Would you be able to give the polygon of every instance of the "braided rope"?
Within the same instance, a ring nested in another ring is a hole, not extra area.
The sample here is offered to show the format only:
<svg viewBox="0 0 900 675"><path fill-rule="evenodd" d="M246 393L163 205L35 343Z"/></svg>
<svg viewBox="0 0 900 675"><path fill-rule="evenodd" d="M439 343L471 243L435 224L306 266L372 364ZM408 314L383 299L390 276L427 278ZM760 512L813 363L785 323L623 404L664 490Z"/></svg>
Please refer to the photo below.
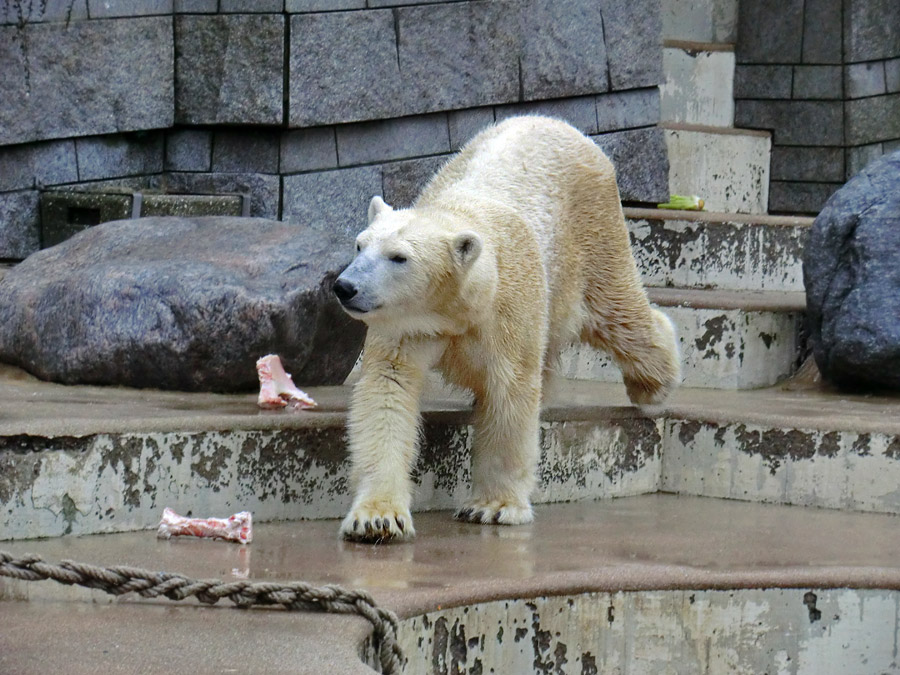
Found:
<svg viewBox="0 0 900 675"><path fill-rule="evenodd" d="M0 550L0 575L27 581L54 580L65 585L77 585L99 590L117 596L133 592L145 598L164 597L177 602L193 596L203 603L212 605L225 597L241 609L257 605L280 605L289 610L302 610L344 614L359 614L371 622L382 671L386 674L400 673L403 656L397 641L398 620L393 612L378 607L370 595L364 591L350 590L334 585L315 587L303 582L278 583L241 581L199 580L172 573L151 571L127 566L101 567L64 560L58 565L43 562L39 556L29 554L17 559L8 553Z"/></svg>

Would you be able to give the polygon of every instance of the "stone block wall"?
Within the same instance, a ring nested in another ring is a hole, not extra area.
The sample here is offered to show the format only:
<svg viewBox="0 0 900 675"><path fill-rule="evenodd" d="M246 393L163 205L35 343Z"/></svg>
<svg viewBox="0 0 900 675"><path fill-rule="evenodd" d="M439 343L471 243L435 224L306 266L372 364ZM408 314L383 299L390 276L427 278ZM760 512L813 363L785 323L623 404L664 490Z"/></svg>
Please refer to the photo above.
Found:
<svg viewBox="0 0 900 675"><path fill-rule="evenodd" d="M0 258L17 261L41 247L40 191L64 187L250 194L251 214L354 233L363 227L366 203L374 193L403 206L448 157L484 126L514 114L543 113L566 119L597 141L616 163L624 201L649 202L666 199L668 163L658 120L662 71L659 0L145 0L0 0Z"/></svg>
<svg viewBox="0 0 900 675"><path fill-rule="evenodd" d="M748 0L740 1L734 89L736 126L773 131L769 207L772 212L817 213L830 195L874 158L900 147L900 3L896 0Z"/></svg>

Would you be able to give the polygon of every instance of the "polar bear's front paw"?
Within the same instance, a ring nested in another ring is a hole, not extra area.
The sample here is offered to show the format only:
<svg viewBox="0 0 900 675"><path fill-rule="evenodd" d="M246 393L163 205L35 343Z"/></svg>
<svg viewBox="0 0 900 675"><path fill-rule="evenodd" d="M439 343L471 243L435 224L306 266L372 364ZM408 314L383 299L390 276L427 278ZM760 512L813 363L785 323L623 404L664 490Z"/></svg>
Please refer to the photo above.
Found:
<svg viewBox="0 0 900 675"><path fill-rule="evenodd" d="M458 520L472 523L513 525L529 523L533 521L534 516L532 508L528 502L522 503L517 503L498 500L473 500L467 503L456 512L454 517Z"/></svg>
<svg viewBox="0 0 900 675"><path fill-rule="evenodd" d="M340 529L341 536L347 540L374 543L382 543L413 538L415 534L411 515L408 508L399 506L387 500L374 499L361 502L354 506L345 518Z"/></svg>

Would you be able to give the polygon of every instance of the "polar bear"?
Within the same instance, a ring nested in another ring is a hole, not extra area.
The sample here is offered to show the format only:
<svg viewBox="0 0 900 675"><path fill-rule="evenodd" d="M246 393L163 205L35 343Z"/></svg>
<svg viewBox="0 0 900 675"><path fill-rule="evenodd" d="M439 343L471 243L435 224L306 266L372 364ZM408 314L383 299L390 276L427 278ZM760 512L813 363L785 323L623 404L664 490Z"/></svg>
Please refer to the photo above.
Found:
<svg viewBox="0 0 900 675"><path fill-rule="evenodd" d="M411 208L395 210L375 196L368 207L368 227L356 237L357 256L336 280L333 289L346 312L368 324L359 380L352 395L348 425L352 483L357 493L340 530L346 539L376 542L413 537L410 473L416 456L420 397L426 372L435 366L447 380L475 393L472 496L456 513L456 519L477 523L522 524L534 519L530 501L539 455L539 415L543 376L563 347L579 339L608 352L621 369L630 401L638 405L660 403L680 380L680 365L674 330L667 316L650 307L632 255L612 164L592 141L563 121L537 116L511 118L479 133L431 179Z"/></svg>

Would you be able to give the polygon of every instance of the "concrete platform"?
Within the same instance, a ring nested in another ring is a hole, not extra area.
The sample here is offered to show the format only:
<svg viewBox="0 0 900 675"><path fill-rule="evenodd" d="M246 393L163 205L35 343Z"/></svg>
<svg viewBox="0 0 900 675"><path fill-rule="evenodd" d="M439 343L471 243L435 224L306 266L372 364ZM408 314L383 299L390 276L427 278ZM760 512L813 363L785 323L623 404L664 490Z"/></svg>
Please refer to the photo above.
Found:
<svg viewBox="0 0 900 675"><path fill-rule="evenodd" d="M228 396L52 385L8 368L0 384L0 540L135 530L154 527L164 506L183 512L216 514L252 509L258 521L335 518L345 513L350 501L344 434L348 387L311 389L322 408L316 412L259 412L253 394ZM900 514L900 398L847 397L824 391L784 387L740 392L694 389L679 389L666 407L650 417L628 405L622 385L558 379L547 388L542 416L538 503L632 496L663 490L698 495ZM468 492L472 412L467 397L435 389L424 400L423 447L413 475L417 488L413 509L424 511L454 508Z"/></svg>
<svg viewBox="0 0 900 675"><path fill-rule="evenodd" d="M485 640L473 640L481 618L490 617L491 639L496 631L499 607L511 618L520 606L527 621L508 624L505 645L527 651L530 660L550 658L568 643L568 665L557 672L583 672L579 658L589 651L600 665L620 657L616 631L632 630L661 646L671 643L694 645L701 636L657 633L673 603L712 611L723 603L745 612L734 616L735 626L765 626L766 634L793 634L802 657L783 672L796 673L814 645L856 620L844 595L831 602L827 589L853 589L859 616L882 620L878 602L896 600L900 582L900 537L897 517L654 494L610 501L540 506L534 524L515 528L456 524L445 511L418 515L414 543L376 547L337 541L337 521L259 524L249 547L188 539L163 541L148 532L3 543L0 548L18 556L31 551L50 561L69 559L101 565L132 565L200 578L294 580L369 589L379 603L405 617L400 636L413 666L407 673L443 672L439 664L487 662ZM0 580L0 671L11 673L164 673L168 672L317 673L362 673L368 623L361 619L260 609L244 611L186 603L152 602L126 597L114 601L99 592L52 583ZM718 658L735 644L712 641L713 648L676 658L682 672L765 672L777 659L750 643L738 647L755 670L724 670ZM589 639L551 633L543 647L541 635L550 625L553 597L562 598L561 609L575 607L597 618ZM630 665L618 673L651 672L645 643L631 641ZM441 646L441 617L451 638L462 636L467 655L451 654L446 635ZM880 663L894 642L877 642L865 651L871 663ZM708 612L703 636L718 625ZM870 672L862 670L822 670L818 673ZM821 616L810 622L810 601ZM765 589L742 595L737 589ZM818 610L808 594L820 598Z"/></svg>

